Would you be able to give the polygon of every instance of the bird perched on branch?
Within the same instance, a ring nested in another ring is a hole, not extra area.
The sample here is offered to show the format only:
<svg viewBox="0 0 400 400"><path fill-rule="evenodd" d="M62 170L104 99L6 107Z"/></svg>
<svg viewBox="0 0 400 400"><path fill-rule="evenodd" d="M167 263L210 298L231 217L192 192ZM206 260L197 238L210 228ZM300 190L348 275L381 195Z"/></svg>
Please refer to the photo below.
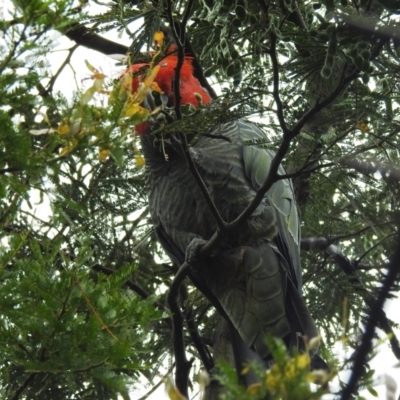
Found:
<svg viewBox="0 0 400 400"><path fill-rule="evenodd" d="M298 213L291 182L286 179L275 182L252 214L237 232L222 239L217 249L205 258L198 257L199 248L217 231L217 222L209 207L210 199L224 221L229 222L235 219L244 211L266 179L275 153L266 149L244 143L249 141L264 140L266 134L255 125L243 119L238 119L230 122L218 124L202 133L188 150L209 197L207 202L184 156L182 148L179 143L183 136L172 133L172 138L158 141L152 133L154 125L145 123L138 126L137 130L141 136L142 149L146 162L146 175L150 212L157 238L173 262L179 267L186 259L191 266L189 277L233 326L240 344L241 362L249 361L242 348L252 349L264 362L270 358L270 352L265 342L265 335L270 334L283 339L289 349L304 349L304 340L319 336L314 322L301 296L301 271L299 250L300 230ZM175 97L173 84L178 57L174 52L161 59L153 72L146 72L146 64L132 65L127 73L134 76L130 83L134 92L151 74L152 85L165 95L169 107L174 107ZM192 59L185 56L180 74L180 88L181 104L197 107L211 103L210 95L193 75ZM285 174L283 167L279 167L278 174ZM190 142L190 133L185 133Z"/></svg>

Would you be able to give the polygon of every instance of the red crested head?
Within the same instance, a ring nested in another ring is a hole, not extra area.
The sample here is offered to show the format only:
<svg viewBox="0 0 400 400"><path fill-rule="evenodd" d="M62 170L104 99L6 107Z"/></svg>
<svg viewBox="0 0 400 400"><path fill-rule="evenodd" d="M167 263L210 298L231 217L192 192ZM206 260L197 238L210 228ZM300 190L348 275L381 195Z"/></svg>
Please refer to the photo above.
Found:
<svg viewBox="0 0 400 400"><path fill-rule="evenodd" d="M199 107L199 103L197 97L201 96L203 105L211 103L211 97L206 89L202 87L198 79L193 76L192 57L185 57L180 73L180 87L181 105L186 105L190 104L195 107ZM159 63L159 68L154 77L154 83L158 86L157 90L161 90L169 99L170 105L174 105L174 99L173 82L175 75L175 70L178 58L175 52L163 58ZM130 66L122 77L122 82L126 89L132 93L136 93L139 88L139 83L145 80L148 74L148 68L150 64L145 63L135 64ZM144 134L146 130L149 123L145 122L136 126L137 133ZM123 78L129 76L133 77L126 80Z"/></svg>
<svg viewBox="0 0 400 400"><path fill-rule="evenodd" d="M180 86L181 104L184 105L190 104L197 107L199 106L196 94L201 96L203 105L211 102L211 98L207 90L201 86L200 82L193 75L192 57L185 57L180 73ZM159 62L160 68L154 80L158 85L161 90L165 93L173 104L174 98L173 85L173 81L175 74L175 70L178 60L177 55L174 53L167 56ZM126 72L133 74L132 85L131 92L136 92L141 80L140 76L146 76L146 67L150 64L135 64L130 66Z"/></svg>

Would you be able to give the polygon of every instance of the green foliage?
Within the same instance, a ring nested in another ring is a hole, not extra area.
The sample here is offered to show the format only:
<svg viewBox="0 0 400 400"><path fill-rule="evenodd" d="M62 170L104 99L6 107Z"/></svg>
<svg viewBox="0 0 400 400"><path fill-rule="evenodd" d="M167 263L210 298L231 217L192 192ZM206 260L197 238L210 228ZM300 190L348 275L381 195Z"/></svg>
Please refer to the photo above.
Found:
<svg viewBox="0 0 400 400"><path fill-rule="evenodd" d="M140 370L147 368L144 360L137 357L137 353L145 351L146 329L158 316L150 302L144 302L128 292L120 290L124 281L133 270L132 266L116 276L104 277L100 275L98 281L94 281L88 266L91 251L84 243L72 261L61 248L63 244L62 238L36 240L30 232L24 232L8 237L9 244L1 259L2 268L0 294L0 311L2 315L0 338L5 347L0 360L2 367L1 379L2 385L10 395L19 390L29 378L33 383L24 392L25 398L37 398L38 394L43 398L67 398L72 394L85 393L85 398L96 398L100 395L117 398L116 394L128 391L127 387ZM135 320L135 329L131 326Z"/></svg>

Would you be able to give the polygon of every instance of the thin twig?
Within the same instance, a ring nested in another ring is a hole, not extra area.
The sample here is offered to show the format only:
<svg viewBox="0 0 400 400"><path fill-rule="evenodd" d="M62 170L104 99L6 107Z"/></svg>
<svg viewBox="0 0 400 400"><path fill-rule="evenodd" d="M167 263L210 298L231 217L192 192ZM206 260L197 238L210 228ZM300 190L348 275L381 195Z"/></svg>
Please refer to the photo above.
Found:
<svg viewBox="0 0 400 400"><path fill-rule="evenodd" d="M359 76L359 71L356 69L349 75L346 78L346 72L348 67L347 62L343 67L341 76L337 85L333 91L324 99L321 101L316 103L312 108L305 112L291 131L291 136L295 137L299 134L301 130L305 125L306 123L310 121L312 117L320 111L334 102L348 85L355 79Z"/></svg>
<svg viewBox="0 0 400 400"><path fill-rule="evenodd" d="M177 47L177 63L175 68L175 72L173 84L174 102L174 108L177 120L181 120L182 118L181 102L180 89L180 76L181 70L184 60L184 48L185 28L183 25L179 36L177 32L173 15L172 4L172 0L167 0L167 14L172 34Z"/></svg>
<svg viewBox="0 0 400 400"><path fill-rule="evenodd" d="M315 166L308 169L304 169L310 164L305 165L295 172L289 174L279 175L276 177L276 181L286 179L290 179L298 177L302 175L306 175L324 168L327 168L332 167L337 165L336 163L330 162L332 163L328 163Z"/></svg>
<svg viewBox="0 0 400 400"><path fill-rule="evenodd" d="M363 258L369 253L377 247L379 246L385 241L389 238L390 238L396 235L396 233L393 233L386 236L377 242L371 247L368 249L358 258L357 263L360 263Z"/></svg>
<svg viewBox="0 0 400 400"><path fill-rule="evenodd" d="M181 143L184 155L189 168L197 183L199 188L201 191L210 211L212 214L218 227L219 231L224 231L227 225L227 224L223 219L216 206L208 191L206 186L192 158L190 153L186 135L180 135Z"/></svg>
<svg viewBox="0 0 400 400"><path fill-rule="evenodd" d="M150 294L143 289L130 279L127 279L124 284L130 289L137 294L143 299L147 300L150 296ZM99 272L101 272L109 276L117 272L113 270L103 266L99 264L96 264L91 267L94 271ZM164 312L168 312L168 310L162 303L155 301L154 304L159 310Z"/></svg>
<svg viewBox="0 0 400 400"><path fill-rule="evenodd" d="M348 135L354 130L357 128L354 126L352 126L342 134L338 136L334 139L332 143L331 143L320 153L318 157L312 160L308 160L306 161L307 165L311 165L318 161L319 160L326 154L327 154L330 149L337 143L343 139Z"/></svg>
<svg viewBox="0 0 400 400"><path fill-rule="evenodd" d="M87 304L92 312L100 323L101 325L116 342L119 339L115 336L104 322L91 302L87 294L81 285L80 282L76 276L74 277L75 282L82 294Z"/></svg>
<svg viewBox="0 0 400 400"><path fill-rule="evenodd" d="M143 396L138 399L139 400L145 400L154 392L165 382L165 377L167 376L164 376L158 383L151 387L151 389Z"/></svg>
<svg viewBox="0 0 400 400"><path fill-rule="evenodd" d="M8 65L10 61L14 58L16 58L15 54L18 47L22 42L25 37L26 30L28 29L28 25L24 24L23 30L22 31L19 35L19 39L17 41L13 41L10 45L10 49L7 55L5 56L2 54L4 58L3 59L0 65L0 74L2 74L4 70Z"/></svg>
<svg viewBox="0 0 400 400"><path fill-rule="evenodd" d="M189 0L181 23L181 36L180 34L181 43L184 44L186 40L186 29L187 23L192 13L194 4L194 0Z"/></svg>
<svg viewBox="0 0 400 400"><path fill-rule="evenodd" d="M53 88L55 82L58 77L63 70L65 66L69 63L74 52L79 46L79 44L77 43L69 49L68 50L68 54L67 56L57 71L51 78L47 86L45 95L51 92Z"/></svg>
<svg viewBox="0 0 400 400"><path fill-rule="evenodd" d="M277 37L272 33L271 38L270 50L271 48L270 56L273 72L273 95L277 108L277 114L278 118L284 137L290 133L290 132L287 126L284 118L283 107L279 92L279 66L277 58L276 47Z"/></svg>

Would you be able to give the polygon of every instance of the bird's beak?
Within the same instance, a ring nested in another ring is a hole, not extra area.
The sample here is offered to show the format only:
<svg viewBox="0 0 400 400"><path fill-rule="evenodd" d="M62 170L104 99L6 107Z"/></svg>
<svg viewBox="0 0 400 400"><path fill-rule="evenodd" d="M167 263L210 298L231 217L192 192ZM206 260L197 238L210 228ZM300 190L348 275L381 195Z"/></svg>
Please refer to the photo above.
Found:
<svg viewBox="0 0 400 400"><path fill-rule="evenodd" d="M141 105L145 108L149 110L151 112L164 109L167 105L168 101L168 96L167 96L156 91L151 91L153 90L149 89Z"/></svg>

